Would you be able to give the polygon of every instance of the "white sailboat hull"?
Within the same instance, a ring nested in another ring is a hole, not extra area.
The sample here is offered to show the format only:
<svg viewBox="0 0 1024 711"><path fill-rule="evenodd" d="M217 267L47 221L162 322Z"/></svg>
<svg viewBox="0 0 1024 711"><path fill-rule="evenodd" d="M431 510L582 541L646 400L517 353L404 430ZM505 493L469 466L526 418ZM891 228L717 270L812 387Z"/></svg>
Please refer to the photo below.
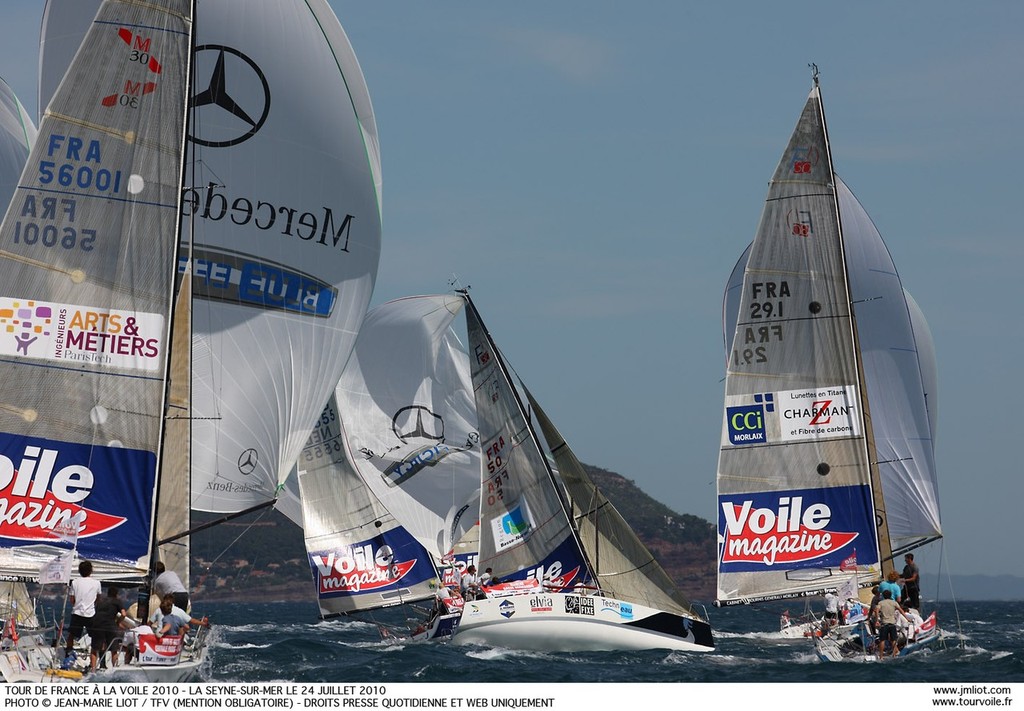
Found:
<svg viewBox="0 0 1024 711"><path fill-rule="evenodd" d="M890 655L880 657L872 650L865 651L865 644L870 645L873 639L866 627L866 623L859 623L853 630L840 634L830 634L814 639L815 651L819 659L824 662L869 662L895 658ZM901 658L930 647L943 639L941 629L932 621L932 625L926 629L918 632L912 641L904 643L896 658Z"/></svg>
<svg viewBox="0 0 1024 711"><path fill-rule="evenodd" d="M452 641L456 644L475 644L541 651L602 651L668 649L691 652L706 652L714 650L710 625L698 619L657 610L636 604L599 596L583 596L564 593L541 593L489 599L466 602L460 625Z"/></svg>
<svg viewBox="0 0 1024 711"><path fill-rule="evenodd" d="M185 649L177 663L166 665L141 665L134 663L114 667L109 665L109 654L107 668L87 675L77 668L66 670L54 666L53 648L44 638L32 634L23 635L18 642L0 651L0 677L6 683L33 683L38 684L55 683L108 682L126 678L158 683L178 683L199 681L201 670L206 662L208 647L203 639L197 647ZM83 663L88 662L88 652L87 647L77 650Z"/></svg>

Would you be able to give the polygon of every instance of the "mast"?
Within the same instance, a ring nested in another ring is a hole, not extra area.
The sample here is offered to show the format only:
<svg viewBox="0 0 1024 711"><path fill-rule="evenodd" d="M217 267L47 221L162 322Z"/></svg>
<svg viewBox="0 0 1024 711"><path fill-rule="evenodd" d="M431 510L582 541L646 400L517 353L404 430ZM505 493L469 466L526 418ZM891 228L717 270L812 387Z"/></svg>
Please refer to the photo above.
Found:
<svg viewBox="0 0 1024 711"><path fill-rule="evenodd" d="M189 382L184 385L190 393L191 353L191 305L187 302L190 297L191 258L183 275L177 277L183 225L181 206L185 178L189 170L187 158L191 121L191 91L193 80L193 60L195 48L196 1L191 0L189 4L189 47L186 55L184 100L181 139L179 148L182 159L178 184L178 206L175 227L176 236L173 265L171 304L168 327L168 355L165 365L163 402L162 406L163 420L157 454L157 476L151 527L149 567L145 577L145 587L139 591L140 608L143 600L148 604L149 590L154 579L155 565L160 558L160 518L163 497L168 495L167 487L163 485L164 473L170 463L164 459L168 454L167 442L169 421L176 418L169 416L174 399L172 391L176 384L173 370L184 360ZM186 568L181 572L186 585L188 585L190 556L185 553ZM190 522L188 505L183 510L187 528ZM185 477L186 487L190 488L190 472ZM190 417L190 408L185 413L186 423ZM170 492L174 497L180 496L181 492ZM188 447L190 451L191 444L189 435ZM186 501L190 498L186 489Z"/></svg>
<svg viewBox="0 0 1024 711"><path fill-rule="evenodd" d="M877 530L882 580L893 567L893 559L878 461L873 432L861 351L851 290L837 183L819 81L818 65L812 63L813 79L819 113L821 120L832 190L838 239L844 276L846 299L848 305L853 352L858 382L858 389L864 425L864 451L870 472L869 476Z"/></svg>
<svg viewBox="0 0 1024 711"><path fill-rule="evenodd" d="M581 540L576 522L571 514L548 459L544 454L530 416L521 399L502 356L489 330L466 289L456 289L456 293L462 295L477 320L490 347L494 354L498 368L513 397L520 414L524 419L525 425L534 444L540 452L542 461L551 487L555 493L562 513L569 526L573 540L582 560L587 567L588 577L594 578L595 567L589 559Z"/></svg>

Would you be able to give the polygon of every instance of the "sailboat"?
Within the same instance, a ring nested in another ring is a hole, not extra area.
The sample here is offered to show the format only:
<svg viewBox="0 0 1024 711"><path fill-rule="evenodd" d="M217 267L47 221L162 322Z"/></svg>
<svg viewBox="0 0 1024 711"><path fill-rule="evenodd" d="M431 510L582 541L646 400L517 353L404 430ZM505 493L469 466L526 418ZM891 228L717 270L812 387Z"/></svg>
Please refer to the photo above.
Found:
<svg viewBox="0 0 1024 711"><path fill-rule="evenodd" d="M823 596L851 585L869 587L893 569L894 557L941 538L934 454L934 351L925 320L903 287L885 245L866 212L833 168L816 71L814 84L794 132L772 179L757 236L737 265L726 291L724 320L728 351L723 430L718 470L719 527L718 606ZM816 640L819 657L832 661L848 655L822 652L836 636ZM867 644L844 646L850 656L862 655ZM931 634L920 635L919 642L939 635L931 617Z"/></svg>
<svg viewBox="0 0 1024 711"><path fill-rule="evenodd" d="M467 600L453 643L473 643L555 651L666 649L706 652L715 648L710 624L697 613L609 503L597 491L552 424L529 395L525 395L544 432L545 445L494 341L490 338L466 289L452 294L410 297L379 306L380 325L372 329L369 318L359 335L358 370L346 370L338 389L340 405L352 450L363 454L355 461L369 486L405 528L442 551L454 552L460 540L478 539L477 567L491 568L501 583L483 588L486 598ZM429 526L402 503L410 500L431 501L434 512ZM362 358L363 337L374 337L376 358ZM402 384L392 386L396 373Z"/></svg>
<svg viewBox="0 0 1024 711"><path fill-rule="evenodd" d="M439 608L444 589L458 586L455 548L475 525L481 461L467 354L451 324L462 310L463 300L455 295L395 299L371 309L362 325L352 357L299 462L298 471L306 546L322 618L369 613L384 608L430 601L438 607L419 610L404 630L377 622L384 636L391 638L436 639L453 635L461 614L459 596L445 597L444 609Z"/></svg>
<svg viewBox="0 0 1024 711"><path fill-rule="evenodd" d="M144 5L105 2L53 97L0 230L0 321L4 327L0 350L0 485L4 512L0 541L0 569L9 580L38 581L44 570L70 566L74 557L92 562L98 579L141 581L156 554L155 532L162 515L157 492L188 472L162 468L170 364L189 349L173 333L188 81L193 9L187 0L165 0ZM16 641L4 654L1 666L7 681L41 681L75 678L57 667L58 660L23 650ZM140 658L151 652L163 679L178 680L192 675L203 661L204 646L182 651L181 640L168 639L148 651L141 641Z"/></svg>
<svg viewBox="0 0 1024 711"><path fill-rule="evenodd" d="M381 231L381 157L375 117L363 74L347 36L326 0L202 0L197 6L193 81L184 204L185 231L180 269L191 273L193 353L190 426L193 479L190 499L191 509L232 516L277 505L296 524L302 520L297 506L286 510L280 495L306 441L341 374L370 301L379 262ZM75 26L97 0L47 0L40 67L40 96L50 90Z"/></svg>
<svg viewBox="0 0 1024 711"><path fill-rule="evenodd" d="M225 36L198 46L192 39L192 2L141 5L157 15L184 18L188 31L168 32L182 44L161 55L152 36L165 22L138 19L139 4L106 0L50 102L36 151L65 151L65 157L33 154L3 229L1 269L19 277L4 281L0 302L41 303L53 320L3 350L7 372L0 431L30 438L13 484L18 495L71 496L86 518L74 555L93 561L99 578L123 580L145 576L157 556L186 578L189 564L190 507L233 513L271 505L345 362L371 294L380 252L380 167L375 125L361 72L341 27L325 2L203 2L197 23L213 30L243 26L245 54ZM11 555L27 579L37 578L55 546L35 544L15 543ZM143 667L148 678L179 681L199 673L203 652L198 648L190 661ZM22 658L13 667L18 679L56 678L55 670ZM181 109L178 144L156 143L149 133L174 129L169 86ZM104 466L104 476L90 478L77 463L54 470L57 454ZM49 0L47 14L75 11L80 4ZM104 111L143 125L106 127ZM299 86L325 92L317 113ZM46 508L51 527L77 510ZM70 433L71 444L41 439L48 432ZM82 200L53 197L55 182L73 197L85 190ZM127 73L109 54L133 63ZM262 29L236 22L239 12ZM44 370L69 381L43 379ZM301 72L312 83L292 81ZM83 125L83 135L66 128Z"/></svg>
<svg viewBox="0 0 1024 711"><path fill-rule="evenodd" d="M461 617L461 608L435 608L442 583L436 559L420 544L376 498L360 477L346 449L337 399L333 395L300 459L304 464L298 471L305 543L313 577L320 618L325 620L343 616L369 615L380 631L382 638L392 640L445 638L453 634ZM418 614L402 627L372 619L373 611L404 605L412 606ZM415 603L433 602L430 607L421 609Z"/></svg>

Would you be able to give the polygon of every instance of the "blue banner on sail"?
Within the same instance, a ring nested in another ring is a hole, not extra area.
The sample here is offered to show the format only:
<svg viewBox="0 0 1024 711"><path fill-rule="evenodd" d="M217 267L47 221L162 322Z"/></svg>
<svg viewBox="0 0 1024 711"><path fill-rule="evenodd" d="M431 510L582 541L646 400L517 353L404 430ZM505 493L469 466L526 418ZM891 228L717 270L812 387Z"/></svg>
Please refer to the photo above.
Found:
<svg viewBox="0 0 1024 711"><path fill-rule="evenodd" d="M152 503L156 477L156 456L150 452L119 447L77 444L0 432L0 538L6 539L5 547L67 544L70 536L77 537L77 552L82 559L116 561L133 561L148 555Z"/></svg>
<svg viewBox="0 0 1024 711"><path fill-rule="evenodd" d="M329 318L336 304L338 291L334 286L312 276L293 269L251 256L196 248L192 253L192 272L193 292L196 297L300 314L313 317ZM187 255L179 258L179 273L184 274L188 264Z"/></svg>
<svg viewBox="0 0 1024 711"><path fill-rule="evenodd" d="M425 549L402 528L396 528L345 548L309 552L308 557L317 587L318 598L325 599L378 593L382 595L425 582L435 577L435 572Z"/></svg>
<svg viewBox="0 0 1024 711"><path fill-rule="evenodd" d="M867 485L828 488L724 495L719 497L718 531L721 542L720 572L742 572L837 567L857 548L859 565L877 564L877 547L871 491Z"/></svg>

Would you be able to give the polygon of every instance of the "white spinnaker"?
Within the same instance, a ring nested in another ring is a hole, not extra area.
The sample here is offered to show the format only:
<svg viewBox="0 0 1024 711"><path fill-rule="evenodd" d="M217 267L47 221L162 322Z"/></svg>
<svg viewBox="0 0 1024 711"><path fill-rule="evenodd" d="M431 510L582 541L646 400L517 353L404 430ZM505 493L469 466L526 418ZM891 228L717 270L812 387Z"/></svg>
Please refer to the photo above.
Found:
<svg viewBox="0 0 1024 711"><path fill-rule="evenodd" d="M465 331L463 312L465 300L457 295L409 297L388 302L372 309L363 324L354 353L336 390L338 403L354 464L375 496L427 550L438 557L445 555L477 521L481 469L481 457L469 362L463 339Z"/></svg>

